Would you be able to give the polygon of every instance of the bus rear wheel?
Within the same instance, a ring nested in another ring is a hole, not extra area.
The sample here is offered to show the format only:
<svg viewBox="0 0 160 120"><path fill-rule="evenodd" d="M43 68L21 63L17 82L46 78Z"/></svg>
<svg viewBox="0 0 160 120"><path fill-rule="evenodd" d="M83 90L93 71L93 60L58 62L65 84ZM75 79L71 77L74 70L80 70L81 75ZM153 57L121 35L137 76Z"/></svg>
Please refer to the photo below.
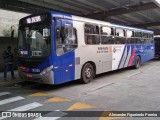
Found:
<svg viewBox="0 0 160 120"><path fill-rule="evenodd" d="M137 69L139 69L141 65L141 58L138 56L137 55L135 62L134 68Z"/></svg>
<svg viewBox="0 0 160 120"><path fill-rule="evenodd" d="M93 65L91 63L87 63L83 66L82 71L81 78L81 82L84 84L86 84L92 81L94 77L94 72Z"/></svg>

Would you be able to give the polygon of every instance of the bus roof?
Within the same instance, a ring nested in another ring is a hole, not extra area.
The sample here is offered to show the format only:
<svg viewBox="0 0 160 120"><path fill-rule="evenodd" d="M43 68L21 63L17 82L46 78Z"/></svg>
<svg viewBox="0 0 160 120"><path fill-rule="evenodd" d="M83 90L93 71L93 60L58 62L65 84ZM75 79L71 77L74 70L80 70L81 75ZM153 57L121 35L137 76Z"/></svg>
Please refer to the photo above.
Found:
<svg viewBox="0 0 160 120"><path fill-rule="evenodd" d="M140 31L153 33L153 31L149 30L142 29L128 26L115 24L113 23L102 21L93 19L87 18L76 16L74 16L73 19L74 20L80 21L93 23L103 25L115 27L118 27L131 30L135 30Z"/></svg>
<svg viewBox="0 0 160 120"><path fill-rule="evenodd" d="M48 14L48 13L52 15L52 17L62 17L67 19L71 19L77 21L86 22L95 24L107 26L118 27L131 30L135 30L145 32L153 33L153 31L149 30L142 29L128 26L115 24L113 23L102 21L88 18L77 16L74 15L61 12L56 12L54 11L50 12L37 14L33 14L25 17L19 20L21 21L22 21L22 20L35 15L39 15Z"/></svg>
<svg viewBox="0 0 160 120"><path fill-rule="evenodd" d="M69 18L76 21L87 22L95 24L103 25L115 27L118 27L126 29L135 30L140 31L153 33L153 31L149 30L142 29L128 26L122 25L120 25L104 21L92 19L78 16L74 15L61 12L51 12L51 15L52 13L54 17L57 17L64 16L62 17L68 19Z"/></svg>

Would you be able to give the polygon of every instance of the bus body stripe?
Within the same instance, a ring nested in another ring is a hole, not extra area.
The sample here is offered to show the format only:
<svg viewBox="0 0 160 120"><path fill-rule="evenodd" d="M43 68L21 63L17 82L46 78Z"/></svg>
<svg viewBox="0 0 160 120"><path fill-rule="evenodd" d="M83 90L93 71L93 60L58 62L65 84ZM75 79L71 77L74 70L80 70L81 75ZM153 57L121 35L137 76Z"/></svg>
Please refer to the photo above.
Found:
<svg viewBox="0 0 160 120"><path fill-rule="evenodd" d="M129 51L129 48L126 44L126 55L124 59L123 66L120 68L124 68L128 55Z"/></svg>
<svg viewBox="0 0 160 120"><path fill-rule="evenodd" d="M134 48L131 55L128 66L132 66L133 60L134 60L135 52L135 48Z"/></svg>
<svg viewBox="0 0 160 120"><path fill-rule="evenodd" d="M121 58L118 68L119 69L123 67L123 62L124 58L127 54L126 49L127 51L126 47L127 49L126 45L125 45L123 53L121 57Z"/></svg>
<svg viewBox="0 0 160 120"><path fill-rule="evenodd" d="M123 58L123 63L121 67L122 68L124 68L125 63L128 56L128 48L126 44L125 55Z"/></svg>
<svg viewBox="0 0 160 120"><path fill-rule="evenodd" d="M128 50L129 48L128 53L128 55L125 62L124 67L127 67L131 56L131 46L130 44Z"/></svg>

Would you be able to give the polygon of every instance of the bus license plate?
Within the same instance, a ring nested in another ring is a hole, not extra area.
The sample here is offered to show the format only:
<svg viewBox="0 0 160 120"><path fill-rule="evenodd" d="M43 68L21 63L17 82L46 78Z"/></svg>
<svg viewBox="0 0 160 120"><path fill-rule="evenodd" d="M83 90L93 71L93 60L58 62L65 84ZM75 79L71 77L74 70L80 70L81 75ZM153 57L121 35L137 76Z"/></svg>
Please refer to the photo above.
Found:
<svg viewBox="0 0 160 120"><path fill-rule="evenodd" d="M31 78L32 76L33 75L28 73L27 76L27 77Z"/></svg>

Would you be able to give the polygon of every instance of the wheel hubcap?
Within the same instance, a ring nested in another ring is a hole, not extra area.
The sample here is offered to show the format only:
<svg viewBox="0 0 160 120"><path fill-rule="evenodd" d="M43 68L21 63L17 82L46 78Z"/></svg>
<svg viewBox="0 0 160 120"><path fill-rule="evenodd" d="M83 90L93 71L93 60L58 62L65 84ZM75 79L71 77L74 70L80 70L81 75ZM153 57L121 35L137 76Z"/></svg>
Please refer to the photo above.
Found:
<svg viewBox="0 0 160 120"><path fill-rule="evenodd" d="M85 74L87 78L90 78L92 76L92 72L91 68L87 67L85 71Z"/></svg>

